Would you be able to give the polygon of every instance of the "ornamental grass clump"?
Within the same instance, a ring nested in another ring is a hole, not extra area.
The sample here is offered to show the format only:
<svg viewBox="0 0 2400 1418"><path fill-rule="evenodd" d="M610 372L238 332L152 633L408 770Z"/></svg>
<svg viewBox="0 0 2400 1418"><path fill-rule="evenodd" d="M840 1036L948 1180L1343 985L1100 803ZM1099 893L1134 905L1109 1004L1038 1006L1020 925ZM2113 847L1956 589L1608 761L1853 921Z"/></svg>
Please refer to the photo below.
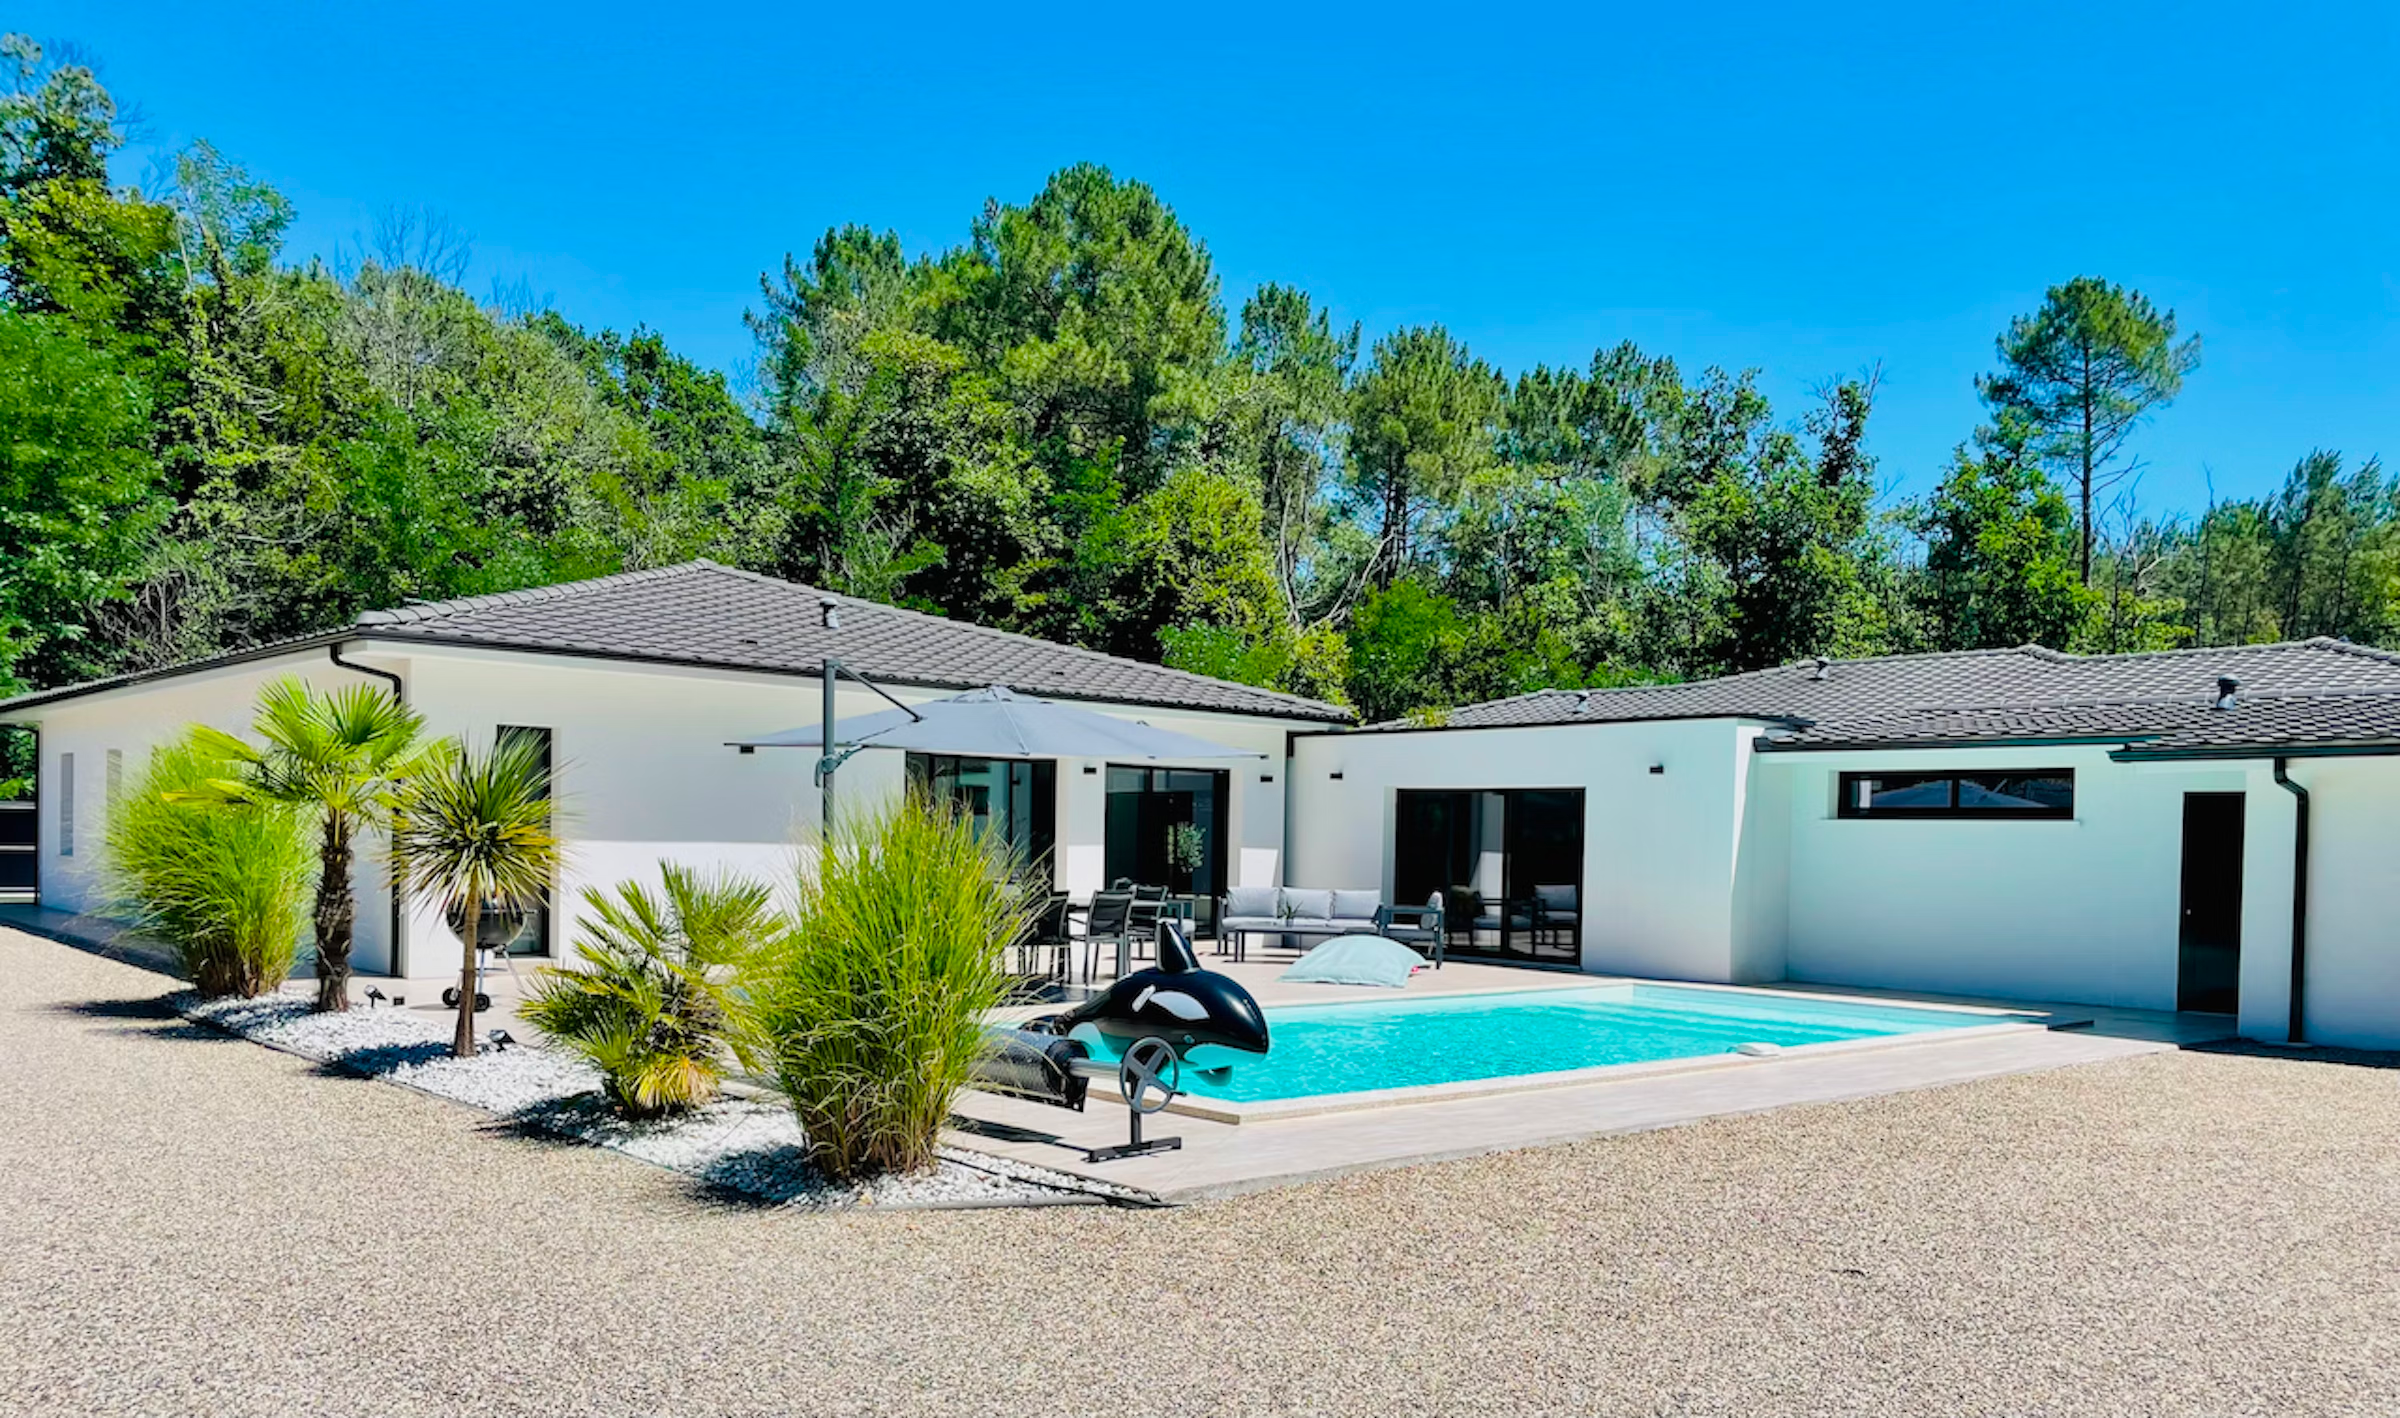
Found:
<svg viewBox="0 0 2400 1418"><path fill-rule="evenodd" d="M173 948L201 995L253 997L273 991L286 980L298 955L316 870L303 811L274 801L232 802L211 798L206 789L238 774L242 763L189 736L156 751L138 781L122 790L107 815L103 837L104 877L119 908L147 932Z"/></svg>
<svg viewBox="0 0 2400 1418"><path fill-rule="evenodd" d="M604 1093L628 1117L647 1119L694 1108L716 1098L732 1059L751 1052L743 1047L740 979L774 924L767 884L730 873L703 874L671 862L661 862L663 894L640 882L621 882L613 892L587 888L575 966L542 969L519 1013L561 1047L585 1058L602 1072Z"/></svg>
<svg viewBox="0 0 2400 1418"><path fill-rule="evenodd" d="M984 1046L984 1016L1002 1000L1008 984L1001 950L1027 926L1035 899L1017 880L1012 854L994 839L979 841L969 820L914 793L892 807L844 823L799 864L794 920L754 970L753 1005L762 1062L796 1113L812 1163L834 1178L917 1170L933 1165L938 1135Z"/></svg>
<svg viewBox="0 0 2400 1418"><path fill-rule="evenodd" d="M196 745L239 766L239 774L192 793L235 801L267 800L284 803L313 817L319 834L316 901L314 906L316 1009L321 1012L346 1011L357 903L352 874L355 838L387 825L390 809L406 780L430 760L420 741L423 720L381 685L356 685L319 693L294 677L269 685L260 696L252 727L264 747L204 726L192 730Z"/></svg>

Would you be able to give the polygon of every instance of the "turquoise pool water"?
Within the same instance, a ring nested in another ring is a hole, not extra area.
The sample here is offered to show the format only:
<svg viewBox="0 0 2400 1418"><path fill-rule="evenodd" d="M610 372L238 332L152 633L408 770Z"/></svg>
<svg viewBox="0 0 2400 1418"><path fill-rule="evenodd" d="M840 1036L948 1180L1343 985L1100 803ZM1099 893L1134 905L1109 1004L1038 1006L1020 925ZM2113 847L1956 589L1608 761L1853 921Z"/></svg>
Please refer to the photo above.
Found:
<svg viewBox="0 0 2400 1418"><path fill-rule="evenodd" d="M1269 1009L1271 1051L1265 1060L1242 1062L1221 1082L1184 1070L1186 1091L1231 1101L1266 1101L1724 1054L1753 1041L1782 1047L1993 1024L1995 1015L1650 985L1609 986ZM1114 1056L1094 1040L1099 1057Z"/></svg>

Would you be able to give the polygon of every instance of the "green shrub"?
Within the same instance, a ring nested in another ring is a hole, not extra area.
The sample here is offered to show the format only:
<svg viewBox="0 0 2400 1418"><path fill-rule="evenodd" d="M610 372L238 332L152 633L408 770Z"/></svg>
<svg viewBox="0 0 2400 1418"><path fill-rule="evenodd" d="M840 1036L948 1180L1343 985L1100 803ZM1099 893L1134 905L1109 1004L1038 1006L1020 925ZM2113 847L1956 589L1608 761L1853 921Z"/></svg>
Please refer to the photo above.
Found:
<svg viewBox="0 0 2400 1418"><path fill-rule="evenodd" d="M940 1129L982 1048L984 1015L1001 1001L1008 982L1000 953L1026 926L1034 900L1014 876L1015 861L997 841L979 842L968 820L914 793L892 808L851 819L800 863L794 922L759 961L753 988L755 1021L763 1063L796 1112L813 1163L835 1178L931 1166Z"/></svg>
<svg viewBox="0 0 2400 1418"><path fill-rule="evenodd" d="M582 1055L602 1071L606 1096L629 1117L646 1118L699 1106L716 1096L735 1046L739 974L771 929L770 890L763 882L731 874L702 875L671 862L662 862L663 896L639 882L622 882L613 893L586 889L576 967L542 969L520 1014L567 1050Z"/></svg>
<svg viewBox="0 0 2400 1418"><path fill-rule="evenodd" d="M282 803L211 801L206 790L238 775L240 763L187 738L156 751L138 782L124 789L107 814L102 846L105 879L119 906L145 930L176 949L183 968L203 995L254 997L280 987L297 959L317 864L301 811Z"/></svg>

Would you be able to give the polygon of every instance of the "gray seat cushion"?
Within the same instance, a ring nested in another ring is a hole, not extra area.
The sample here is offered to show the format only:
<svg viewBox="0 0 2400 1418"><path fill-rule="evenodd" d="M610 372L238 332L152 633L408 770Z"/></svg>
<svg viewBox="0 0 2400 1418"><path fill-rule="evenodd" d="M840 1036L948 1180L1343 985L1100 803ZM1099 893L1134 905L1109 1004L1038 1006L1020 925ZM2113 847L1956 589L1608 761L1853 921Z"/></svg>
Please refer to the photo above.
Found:
<svg viewBox="0 0 2400 1418"><path fill-rule="evenodd" d="M1227 918L1244 920L1274 918L1280 915L1280 888L1273 886L1239 886L1228 889L1225 897L1224 910Z"/></svg>
<svg viewBox="0 0 2400 1418"><path fill-rule="evenodd" d="M1350 890L1336 889L1331 894L1332 902L1330 917L1337 920L1370 923L1375 920L1382 904L1380 892L1371 890Z"/></svg>
<svg viewBox="0 0 2400 1418"><path fill-rule="evenodd" d="M1284 887L1282 891L1282 914L1290 918L1314 921L1330 921L1333 916L1332 906L1334 893L1329 890Z"/></svg>

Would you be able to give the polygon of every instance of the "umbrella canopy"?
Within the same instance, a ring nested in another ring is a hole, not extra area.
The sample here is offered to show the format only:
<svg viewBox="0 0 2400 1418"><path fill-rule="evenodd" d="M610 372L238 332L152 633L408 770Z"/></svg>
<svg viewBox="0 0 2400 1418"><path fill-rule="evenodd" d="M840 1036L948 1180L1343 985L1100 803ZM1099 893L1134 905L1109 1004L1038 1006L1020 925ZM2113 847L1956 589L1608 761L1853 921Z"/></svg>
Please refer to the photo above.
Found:
<svg viewBox="0 0 2400 1418"><path fill-rule="evenodd" d="M868 747L979 757L1024 758L1247 758L1267 755L1068 705L1017 696L1005 687L996 686L948 698L843 720L834 725L834 742L841 748ZM820 725L730 742L740 748L800 747L821 748L826 740Z"/></svg>

